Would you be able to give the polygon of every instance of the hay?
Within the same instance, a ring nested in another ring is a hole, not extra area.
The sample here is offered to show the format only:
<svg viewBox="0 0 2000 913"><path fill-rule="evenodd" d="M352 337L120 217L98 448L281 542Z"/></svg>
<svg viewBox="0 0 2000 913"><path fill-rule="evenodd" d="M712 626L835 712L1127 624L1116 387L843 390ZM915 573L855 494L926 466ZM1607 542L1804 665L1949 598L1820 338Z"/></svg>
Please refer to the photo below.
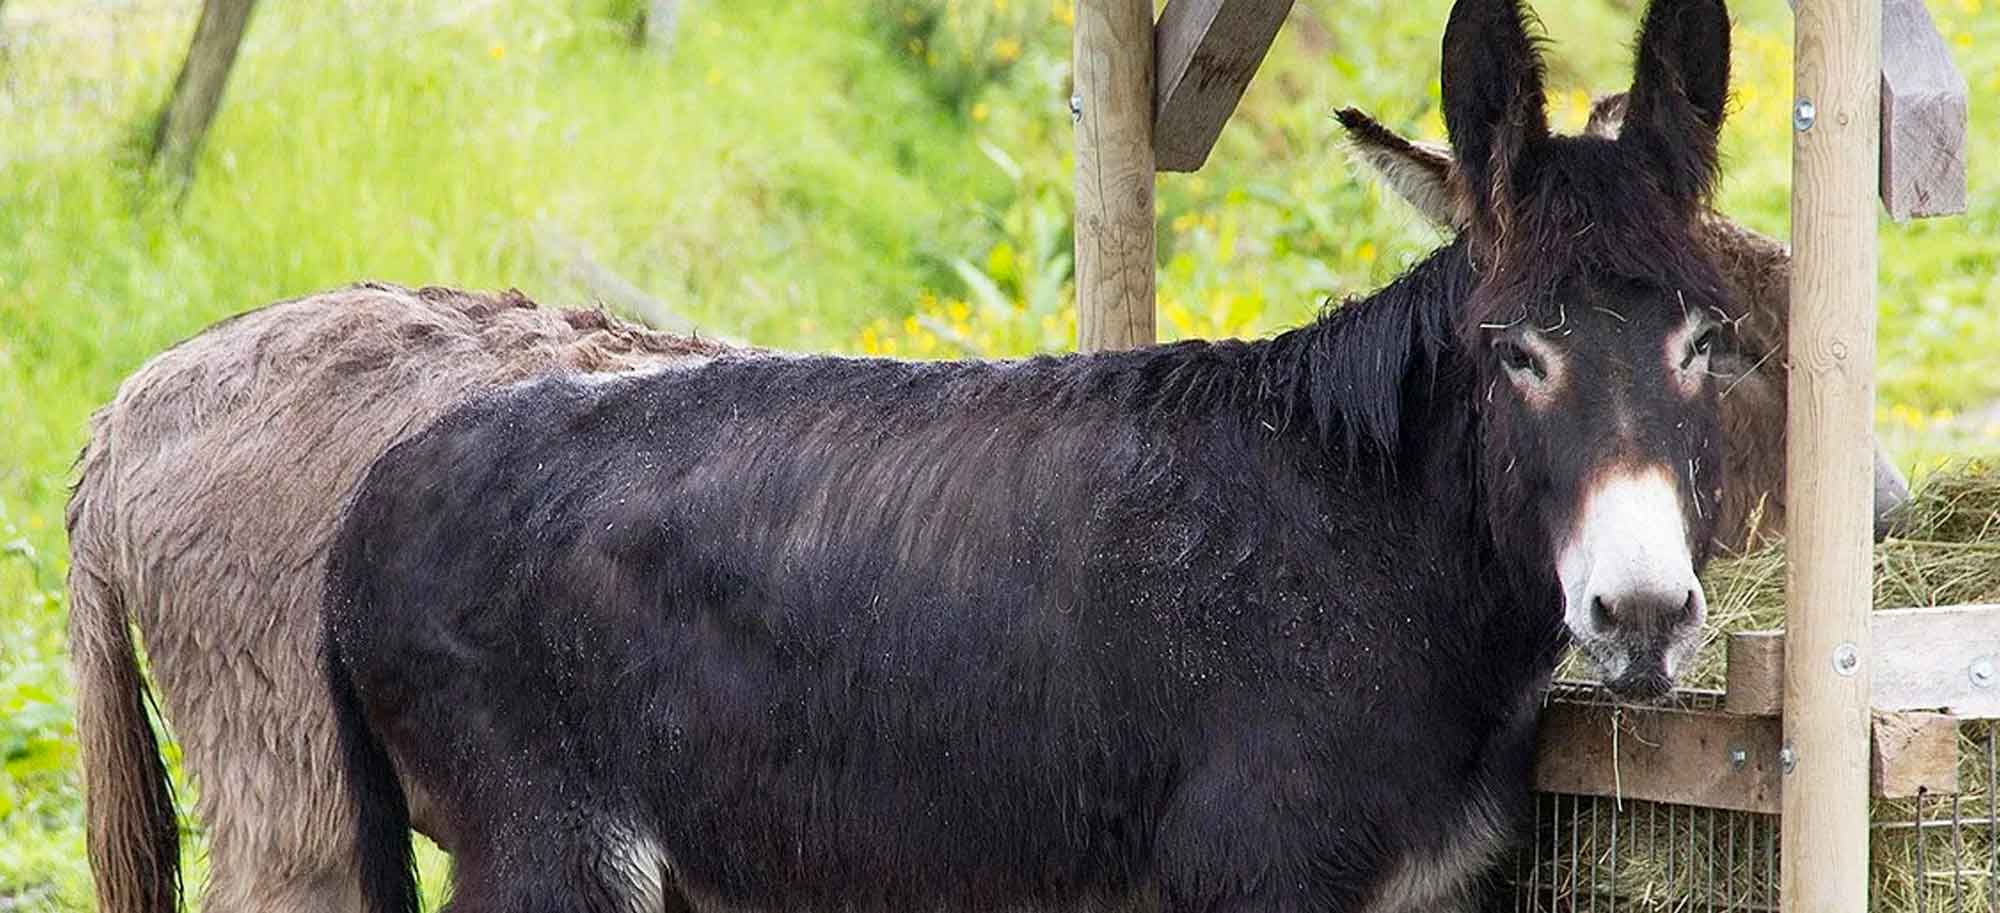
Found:
<svg viewBox="0 0 2000 913"><path fill-rule="evenodd" d="M1876 801L1873 812L1871 909L1885 911L1989 910L2000 902L2000 866L1993 844L2000 832L2000 795L1995 795L1993 761L1994 722L1968 722L1962 726L1961 795L1913 801ZM1645 818L1627 818L1614 866L1611 844L1575 834L1557 835L1575 857L1596 862L1588 873L1561 871L1567 863L1548 866L1540 904L1542 909L1578 909L1612 895L1635 910L1760 909L1771 901L1762 882L1771 848L1708 842L1708 831L1725 812L1662 816L1645 803L1625 803L1628 813L1645 808ZM2000 463L1970 458L1941 467L1917 483L1901 535L1876 547L1874 601L1877 609L2000 602ZM1710 601L1710 624L1696 664L1682 683L1690 688L1722 688L1727 638L1734 631L1783 628L1785 559L1782 543L1712 561L1703 578ZM1716 890L1693 876L1696 857L1703 872L1724 872L1723 888ZM1735 824L1746 831L1773 819L1742 815ZM1564 677L1587 677L1587 668L1572 662ZM1668 874L1678 846L1681 870Z"/></svg>

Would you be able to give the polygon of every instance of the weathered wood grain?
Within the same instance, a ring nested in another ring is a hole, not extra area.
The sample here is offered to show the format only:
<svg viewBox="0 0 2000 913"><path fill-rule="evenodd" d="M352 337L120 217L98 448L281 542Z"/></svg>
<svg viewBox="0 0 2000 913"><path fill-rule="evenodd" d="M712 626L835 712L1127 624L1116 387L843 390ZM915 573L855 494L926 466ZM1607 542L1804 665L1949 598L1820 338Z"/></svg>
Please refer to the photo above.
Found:
<svg viewBox="0 0 2000 913"><path fill-rule="evenodd" d="M1155 265L1153 107L1153 26L1151 0L1082 0L1077 4L1073 47L1074 91L1080 108L1075 127L1075 265L1080 351L1136 347L1155 342L1154 303Z"/></svg>
<svg viewBox="0 0 2000 913"><path fill-rule="evenodd" d="M1964 213L1967 204L1966 135L1969 107L1967 82L1954 64L1947 44L1921 0L1883 0L1880 96L1881 115L1879 193L1886 210L1897 220Z"/></svg>
<svg viewBox="0 0 2000 913"><path fill-rule="evenodd" d="M1875 611L1870 620L1875 659L1871 706L1876 711L1937 711L1965 719L2000 719L2000 604ZM1781 713L1785 641L1784 631L1751 631L1731 633L1728 649L1726 709L1735 714L1774 715Z"/></svg>
<svg viewBox="0 0 2000 913"><path fill-rule="evenodd" d="M1881 6L1877 0L1799 0L1795 22L1794 99L1809 100L1816 112L1810 128L1793 131L1792 251L1788 450L1787 593L1783 736L1795 760L1782 789L1780 898L1783 911L1856 911L1868 905L1869 837L1870 694L1875 658L1870 644L1874 385L1877 253L1875 196L1879 164Z"/></svg>
<svg viewBox="0 0 2000 913"><path fill-rule="evenodd" d="M1683 710L1553 701L1541 713L1534 781L1537 791L1658 802L1769 814L1779 813L1783 800L1782 726L1777 718L1741 716L1719 711ZM1958 749L1956 719L1934 714L1876 714L1872 720L1873 746L1863 798L1905 798L1953 793L1957 788Z"/></svg>
<svg viewBox="0 0 2000 913"><path fill-rule="evenodd" d="M1293 0L1168 0L1155 31L1156 72L1154 145L1157 169L1164 171L1194 171L1201 167L1263 60L1293 4Z"/></svg>

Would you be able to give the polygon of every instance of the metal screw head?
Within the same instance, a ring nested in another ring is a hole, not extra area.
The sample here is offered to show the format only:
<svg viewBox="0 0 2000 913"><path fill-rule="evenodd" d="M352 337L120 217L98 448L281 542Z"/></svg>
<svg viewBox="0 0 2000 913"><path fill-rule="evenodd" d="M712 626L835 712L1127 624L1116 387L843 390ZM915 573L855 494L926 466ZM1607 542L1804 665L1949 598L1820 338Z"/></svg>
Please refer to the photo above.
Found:
<svg viewBox="0 0 2000 913"><path fill-rule="evenodd" d="M1790 746L1784 746L1780 752L1779 757L1782 773L1787 774L1792 773L1796 765L1796 756L1793 750Z"/></svg>
<svg viewBox="0 0 2000 913"><path fill-rule="evenodd" d="M1851 643L1842 643L1836 647L1832 657L1833 667L1837 673L1843 676L1852 676L1859 669L1859 659L1858 648Z"/></svg>
<svg viewBox="0 0 2000 913"><path fill-rule="evenodd" d="M1801 98L1795 102L1793 114L1793 121L1795 129L1802 132L1810 129L1816 118L1816 110L1814 104L1808 99Z"/></svg>
<svg viewBox="0 0 2000 913"><path fill-rule="evenodd" d="M1996 669L1995 656L1987 655L1976 658L1969 667L1969 676L1974 687L1983 689L1995 687L1996 682L2000 682L2000 669Z"/></svg>
<svg viewBox="0 0 2000 913"><path fill-rule="evenodd" d="M1746 765L1748 756L1747 751L1740 747L1732 747L1729 751L1728 756L1732 768L1740 770Z"/></svg>
<svg viewBox="0 0 2000 913"><path fill-rule="evenodd" d="M1082 113L1083 100L1080 94L1074 94L1069 98L1070 111L1073 123L1080 121Z"/></svg>

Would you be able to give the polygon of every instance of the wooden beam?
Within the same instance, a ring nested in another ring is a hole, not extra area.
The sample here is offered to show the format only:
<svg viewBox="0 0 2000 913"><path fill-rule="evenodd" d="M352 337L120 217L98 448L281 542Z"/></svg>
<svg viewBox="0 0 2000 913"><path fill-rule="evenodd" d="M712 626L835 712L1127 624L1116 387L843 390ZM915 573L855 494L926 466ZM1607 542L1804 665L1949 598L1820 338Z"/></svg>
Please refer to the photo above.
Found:
<svg viewBox="0 0 2000 913"><path fill-rule="evenodd" d="M1778 814L1782 805L1781 723L1776 718L1739 716L1719 711L1682 710L1555 701L1543 709L1538 734L1534 782L1537 791L1660 802L1768 814ZM1873 748L1866 796L1895 799L1957 792L1958 746L1956 720L1932 714L1879 714L1872 720Z"/></svg>
<svg viewBox="0 0 2000 913"><path fill-rule="evenodd" d="M1153 123L1153 27L1151 0L1079 0L1074 29L1073 74L1077 119L1075 127L1075 265L1080 351L1141 347L1155 341L1155 235Z"/></svg>
<svg viewBox="0 0 2000 913"><path fill-rule="evenodd" d="M1911 713L1907 714L1877 714L1873 717L1871 748L1871 795L1880 798L1950 795L1959 793L1959 720L1943 714Z"/></svg>
<svg viewBox="0 0 2000 913"><path fill-rule="evenodd" d="M1879 611L1869 619L1875 655L1871 707L1878 711L1938 711L1965 719L2000 719L2000 605L1970 605ZM1749 631L1729 635L1726 707L1732 713L1775 716L1781 712L1785 633L1781 631Z"/></svg>
<svg viewBox="0 0 2000 913"><path fill-rule="evenodd" d="M1156 73L1154 146L1158 170L1184 172L1200 169L1262 61L1293 4L1293 0L1168 0L1155 31Z"/></svg>
<svg viewBox="0 0 2000 913"><path fill-rule="evenodd" d="M1879 194L1890 215L1898 221L1963 213L1967 207L1966 135L1969 106L1967 82L1955 66L1946 43L1921 0L1882 0L1880 161Z"/></svg>
<svg viewBox="0 0 2000 913"><path fill-rule="evenodd" d="M1875 662L1871 641L1873 438L1877 247L1875 199L1879 166L1881 12L1880 0L1799 0L1795 24L1792 218L1787 469L1788 499L1783 741L1790 758L1781 792L1780 907L1786 913L1864 910L1868 905L1870 820L1870 698Z"/></svg>

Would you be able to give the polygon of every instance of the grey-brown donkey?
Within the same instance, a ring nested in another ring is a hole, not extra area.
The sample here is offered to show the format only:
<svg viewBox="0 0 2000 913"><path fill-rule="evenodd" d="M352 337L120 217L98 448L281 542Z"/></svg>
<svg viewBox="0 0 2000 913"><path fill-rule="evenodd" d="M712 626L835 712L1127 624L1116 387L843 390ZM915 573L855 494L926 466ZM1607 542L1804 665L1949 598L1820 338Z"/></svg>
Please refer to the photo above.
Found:
<svg viewBox="0 0 2000 913"><path fill-rule="evenodd" d="M603 372L697 361L722 349L717 343L656 333L598 312L540 309L517 292L488 294L367 284L268 306L217 324L144 364L94 418L67 517L71 545L70 634L85 777L89 856L103 913L168 913L178 905L178 831L163 762L145 715L146 695L127 624L136 621L198 797L196 812L207 828L210 866L203 907L212 913L339 913L360 907L330 711L318 673L318 589L339 500L375 456L466 396L525 378L565 372Z"/></svg>

